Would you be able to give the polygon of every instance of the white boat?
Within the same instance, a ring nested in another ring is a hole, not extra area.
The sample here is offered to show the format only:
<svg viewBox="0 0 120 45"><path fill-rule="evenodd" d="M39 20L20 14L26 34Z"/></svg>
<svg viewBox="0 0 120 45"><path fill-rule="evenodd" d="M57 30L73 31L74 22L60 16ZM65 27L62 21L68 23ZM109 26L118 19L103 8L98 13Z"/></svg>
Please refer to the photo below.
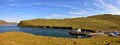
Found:
<svg viewBox="0 0 120 45"><path fill-rule="evenodd" d="M82 36L89 34L87 32L83 31L80 29L76 30L69 30L69 34L74 35L84 35Z"/></svg>

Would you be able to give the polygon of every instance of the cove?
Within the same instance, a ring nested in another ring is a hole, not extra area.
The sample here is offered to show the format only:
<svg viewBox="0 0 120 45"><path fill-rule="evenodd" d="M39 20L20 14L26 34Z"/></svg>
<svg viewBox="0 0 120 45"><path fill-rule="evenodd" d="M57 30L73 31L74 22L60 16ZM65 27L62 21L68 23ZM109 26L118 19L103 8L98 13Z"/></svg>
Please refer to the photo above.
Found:
<svg viewBox="0 0 120 45"><path fill-rule="evenodd" d="M6 32L15 31L21 32L30 33L36 35L49 36L57 37L68 38L76 38L76 36L71 35L68 33L68 29L60 29L46 28L41 28L27 27L21 27L13 25L8 25L10 26L0 26L0 33Z"/></svg>

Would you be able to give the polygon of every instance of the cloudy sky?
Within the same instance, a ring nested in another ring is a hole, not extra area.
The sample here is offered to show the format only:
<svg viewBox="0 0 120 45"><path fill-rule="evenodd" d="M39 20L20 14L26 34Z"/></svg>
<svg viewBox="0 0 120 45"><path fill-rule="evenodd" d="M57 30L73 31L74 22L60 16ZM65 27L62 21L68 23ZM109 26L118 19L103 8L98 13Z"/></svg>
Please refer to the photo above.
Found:
<svg viewBox="0 0 120 45"><path fill-rule="evenodd" d="M0 19L12 22L19 22L20 20L24 20L38 18L70 18L79 17L83 17L99 14L120 14L120 0L0 0Z"/></svg>

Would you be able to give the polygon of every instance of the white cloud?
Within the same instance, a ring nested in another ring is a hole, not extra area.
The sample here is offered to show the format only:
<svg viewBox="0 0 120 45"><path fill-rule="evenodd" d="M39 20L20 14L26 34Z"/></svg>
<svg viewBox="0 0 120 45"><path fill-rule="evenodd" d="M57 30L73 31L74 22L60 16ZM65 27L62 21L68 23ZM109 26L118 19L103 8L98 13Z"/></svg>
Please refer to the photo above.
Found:
<svg viewBox="0 0 120 45"><path fill-rule="evenodd" d="M88 11L84 10L82 10L78 11L68 12L69 14L76 15L82 15L80 14L84 15L82 14L88 14Z"/></svg>
<svg viewBox="0 0 120 45"><path fill-rule="evenodd" d="M44 2L36 2L34 3L22 4L14 3L7 5L10 6L14 7L18 7L31 6L41 6L39 5L51 6L62 7L71 9L75 9L76 10L80 8L70 5L64 4L59 3L61 4L58 3L58 4L47 2L42 3Z"/></svg>
<svg viewBox="0 0 120 45"><path fill-rule="evenodd" d="M79 9L78 7L71 5L63 3L57 3L45 2L44 4L48 6L52 6L61 7L72 9L76 9L74 10Z"/></svg>
<svg viewBox="0 0 120 45"><path fill-rule="evenodd" d="M20 4L16 3L10 4L7 6L18 7L29 6L41 5L43 4L39 2L40 3L34 3L24 4Z"/></svg>
<svg viewBox="0 0 120 45"><path fill-rule="evenodd" d="M71 18L80 17L80 15L75 15L63 14L51 14L47 17L44 18L51 19L58 19Z"/></svg>
<svg viewBox="0 0 120 45"><path fill-rule="evenodd" d="M28 5L42 5L44 3L39 2L37 3L25 4Z"/></svg>
<svg viewBox="0 0 120 45"><path fill-rule="evenodd" d="M66 15L58 14L51 14L47 17L45 18L52 19L61 19L66 18Z"/></svg>
<svg viewBox="0 0 120 45"><path fill-rule="evenodd" d="M96 5L98 7L102 8L102 9L107 11L112 14L116 14L120 14L119 11L120 13L120 11L119 7L116 6L111 3L110 4L105 1L109 1L107 0L98 0L93 4Z"/></svg>
<svg viewBox="0 0 120 45"><path fill-rule="evenodd" d="M30 4L24 4L26 3L26 2L25 2L22 0L23 1L19 0L5 0L10 3L9 4L8 6L13 6L17 7L26 6L30 6L39 5L43 4L47 6L52 6L61 7L73 9L79 9L79 6L75 6L76 4L78 5L82 5L78 2L73 2L75 1L71 2L68 1L67 3L67 1L63 2L56 2L52 1L54 2L50 1L48 2L46 1L42 2L38 1L38 2L31 3L28 1L30 0L24 0L29 2L27 2L28 3ZM87 5L87 2L84 4ZM19 4L19 3L23 3L23 4ZM75 4L75 5L74 5L74 4Z"/></svg>

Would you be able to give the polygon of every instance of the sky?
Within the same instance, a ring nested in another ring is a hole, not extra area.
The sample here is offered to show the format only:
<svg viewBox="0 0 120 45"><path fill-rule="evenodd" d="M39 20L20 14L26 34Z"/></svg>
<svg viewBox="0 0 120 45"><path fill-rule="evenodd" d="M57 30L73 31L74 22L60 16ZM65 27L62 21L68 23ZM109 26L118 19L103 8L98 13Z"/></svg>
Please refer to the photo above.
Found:
<svg viewBox="0 0 120 45"><path fill-rule="evenodd" d="M0 19L3 20L10 22L18 22L22 20L26 20L31 19L40 18L55 19L71 18L79 17L83 17L95 15L100 14L116 14L120 15L120 0L0 0Z"/></svg>

